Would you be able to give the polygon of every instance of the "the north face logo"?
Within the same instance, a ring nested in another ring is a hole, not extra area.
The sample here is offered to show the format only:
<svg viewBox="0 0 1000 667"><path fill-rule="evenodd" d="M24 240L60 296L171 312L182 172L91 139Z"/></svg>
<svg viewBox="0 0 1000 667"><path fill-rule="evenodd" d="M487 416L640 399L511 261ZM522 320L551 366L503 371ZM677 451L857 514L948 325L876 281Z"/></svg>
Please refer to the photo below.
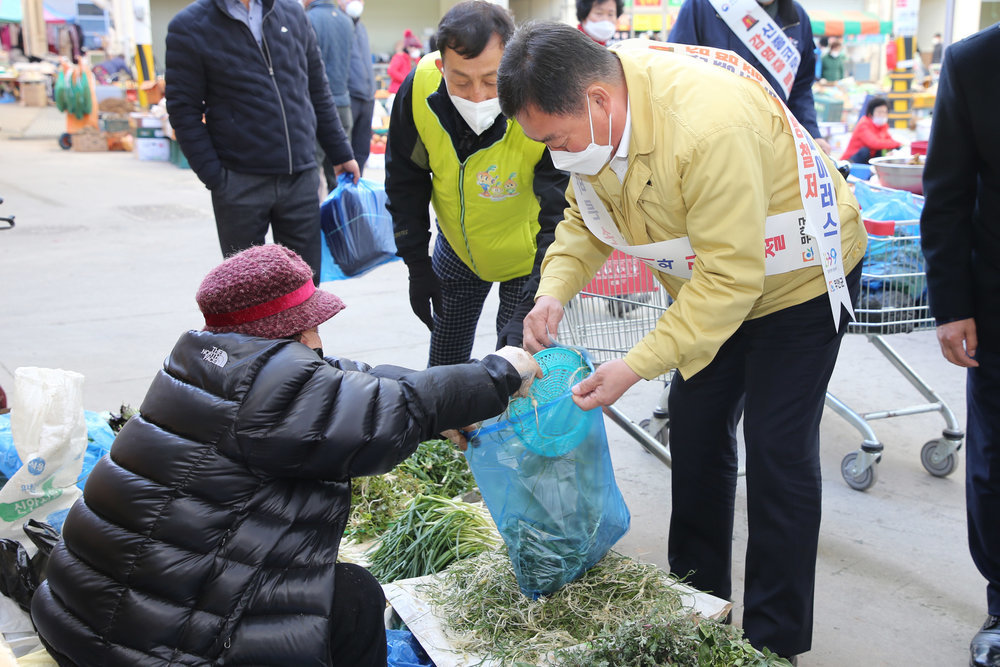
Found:
<svg viewBox="0 0 1000 667"><path fill-rule="evenodd" d="M210 350L204 349L200 351L204 360L221 368L225 366L228 361L228 354L223 350L217 347L214 347Z"/></svg>

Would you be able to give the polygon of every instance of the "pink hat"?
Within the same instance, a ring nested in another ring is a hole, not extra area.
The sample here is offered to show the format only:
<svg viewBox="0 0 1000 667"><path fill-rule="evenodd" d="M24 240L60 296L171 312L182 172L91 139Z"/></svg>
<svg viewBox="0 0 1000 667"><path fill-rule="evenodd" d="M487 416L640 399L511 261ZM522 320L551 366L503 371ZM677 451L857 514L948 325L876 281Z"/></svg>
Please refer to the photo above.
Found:
<svg viewBox="0 0 1000 667"><path fill-rule="evenodd" d="M315 287L311 269L295 252L277 243L249 248L227 259L204 278L196 294L197 303L206 320L205 331L217 333L231 332L273 339L289 337L325 322L345 307L338 297Z"/></svg>
<svg viewBox="0 0 1000 667"><path fill-rule="evenodd" d="M404 48L423 48L422 42L417 38L416 38L411 29L406 29L404 32Z"/></svg>

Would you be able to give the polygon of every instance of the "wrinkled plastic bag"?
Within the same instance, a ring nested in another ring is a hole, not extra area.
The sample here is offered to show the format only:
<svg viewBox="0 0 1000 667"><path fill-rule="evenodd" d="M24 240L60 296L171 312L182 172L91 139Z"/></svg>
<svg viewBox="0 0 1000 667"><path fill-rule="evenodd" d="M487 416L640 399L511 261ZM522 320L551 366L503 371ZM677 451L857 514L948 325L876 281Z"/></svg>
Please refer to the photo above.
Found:
<svg viewBox="0 0 1000 667"><path fill-rule="evenodd" d="M435 667L433 663L414 636L409 630L390 630L386 631L388 648L387 667Z"/></svg>
<svg viewBox="0 0 1000 667"><path fill-rule="evenodd" d="M544 421L549 414L559 414L561 419L579 420L584 427L567 429L576 442L565 454L554 456L539 455L526 447L523 435L527 429L516 421L537 418L526 412L513 420L503 417L487 421L474 436L465 454L485 502L506 545L520 590L530 598L551 594L580 577L600 560L630 527L630 513L616 483L601 410L582 411L574 405L568 392L549 403L538 406L538 431L545 431Z"/></svg>
<svg viewBox="0 0 1000 667"><path fill-rule="evenodd" d="M31 557L22 544L16 540L5 538L0 539L0 592L17 603L22 610L30 613L31 598L41 582L45 580L48 561L52 550L59 538L59 533L48 524L29 519L22 528L37 550Z"/></svg>
<svg viewBox="0 0 1000 667"><path fill-rule="evenodd" d="M80 475L76 484L79 489L83 490L90 473L100 458L110 452L115 436L114 432L107 421L98 413L86 410L84 414L88 440ZM0 483L12 476L23 464L14 445L10 422L10 414L0 415L0 474L3 478Z"/></svg>
<svg viewBox="0 0 1000 667"><path fill-rule="evenodd" d="M354 185L350 174L341 174L338 178L337 186L321 205L321 224L324 247L324 259L320 278L321 282L358 276L380 265L397 259L392 220L386 208L386 194L382 185L365 179Z"/></svg>
<svg viewBox="0 0 1000 667"><path fill-rule="evenodd" d="M0 538L8 538L20 541L23 537L22 526L30 517L49 523L59 531L70 508L81 493L76 484L81 472L87 441L87 432L82 405L83 375L71 371L26 367L15 370L15 385L11 407L11 428L17 456L24 463L0 489Z"/></svg>

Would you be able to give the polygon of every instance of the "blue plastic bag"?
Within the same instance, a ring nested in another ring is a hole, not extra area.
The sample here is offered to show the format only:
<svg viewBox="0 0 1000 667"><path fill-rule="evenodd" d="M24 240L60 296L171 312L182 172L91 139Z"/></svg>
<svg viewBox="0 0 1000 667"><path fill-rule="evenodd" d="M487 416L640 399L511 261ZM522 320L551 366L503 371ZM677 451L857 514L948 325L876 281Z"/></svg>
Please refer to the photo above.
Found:
<svg viewBox="0 0 1000 667"><path fill-rule="evenodd" d="M386 630L388 651L387 660L387 667L434 667L434 665L412 633L407 630Z"/></svg>
<svg viewBox="0 0 1000 667"><path fill-rule="evenodd" d="M110 451L115 435L105 419L96 412L84 411L85 420L88 437L88 443L84 455L81 474L77 482L77 487L82 490L91 471L101 457ZM13 441L9 414L0 415L0 473L5 479L10 477L21 468L22 464L15 447Z"/></svg>
<svg viewBox="0 0 1000 667"><path fill-rule="evenodd" d="M505 416L488 421L474 436L465 454L485 502L507 547L519 588L527 596L534 598L553 593L580 577L600 560L630 527L630 512L616 484L601 409L583 412L573 404L571 394L567 392L558 398L537 408L537 416L529 411L511 419ZM556 456L539 455L525 445L524 434L547 431L546 420L553 415L576 422L562 429L574 441L571 447L559 447L566 452ZM526 429L520 421L538 419L537 428Z"/></svg>
<svg viewBox="0 0 1000 667"><path fill-rule="evenodd" d="M356 185L349 174L341 174L336 187L321 205L321 222L324 250L320 278L321 282L359 276L382 264L398 259L394 239L392 220L386 208L386 197L383 185L363 179Z"/></svg>

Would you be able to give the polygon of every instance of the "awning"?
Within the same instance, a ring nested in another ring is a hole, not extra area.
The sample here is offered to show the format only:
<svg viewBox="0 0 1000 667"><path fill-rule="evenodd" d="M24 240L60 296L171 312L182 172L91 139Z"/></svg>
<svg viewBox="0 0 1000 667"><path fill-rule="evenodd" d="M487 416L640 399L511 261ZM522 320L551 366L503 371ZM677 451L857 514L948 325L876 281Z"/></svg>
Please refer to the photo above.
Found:
<svg viewBox="0 0 1000 667"><path fill-rule="evenodd" d="M15 23L20 23L22 20L22 13L21 0L0 0L0 23L6 22Z"/></svg>
<svg viewBox="0 0 1000 667"><path fill-rule="evenodd" d="M818 36L829 35L875 35L882 34L886 35L892 33L892 21L881 21L874 13L852 10L837 11L809 10L813 34Z"/></svg>

